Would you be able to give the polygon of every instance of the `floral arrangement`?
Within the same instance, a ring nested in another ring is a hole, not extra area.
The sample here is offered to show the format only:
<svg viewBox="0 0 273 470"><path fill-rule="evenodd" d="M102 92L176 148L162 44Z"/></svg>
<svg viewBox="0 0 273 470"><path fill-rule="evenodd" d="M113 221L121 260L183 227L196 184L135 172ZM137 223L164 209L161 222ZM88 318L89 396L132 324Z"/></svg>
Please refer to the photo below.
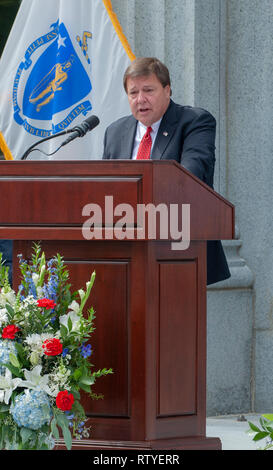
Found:
<svg viewBox="0 0 273 470"><path fill-rule="evenodd" d="M92 349L89 341L94 329L93 323L95 317L93 307L84 312L95 278L95 271L86 285L86 289L71 293L68 271L64 265L62 257L58 254L47 262L39 244L35 244L29 263L18 256L22 280L17 293L11 287L8 280L8 268L4 266L0 253L0 449L32 450L54 449L55 440L60 438L59 430L61 430L67 449L71 449L73 437L78 439L89 436L89 430L85 426L87 421L84 410L80 402L81 389L94 399L103 398L92 392L91 387L98 377L112 373L112 369L105 369L94 371L90 359Z"/></svg>
<svg viewBox="0 0 273 470"><path fill-rule="evenodd" d="M250 429L249 427L248 434L253 437L252 438L253 441L256 442L263 440L265 440L266 441L264 447L260 449L263 450L267 450L272 449L273 445L273 414L262 414L259 420L259 425L257 425L249 421L248 422Z"/></svg>

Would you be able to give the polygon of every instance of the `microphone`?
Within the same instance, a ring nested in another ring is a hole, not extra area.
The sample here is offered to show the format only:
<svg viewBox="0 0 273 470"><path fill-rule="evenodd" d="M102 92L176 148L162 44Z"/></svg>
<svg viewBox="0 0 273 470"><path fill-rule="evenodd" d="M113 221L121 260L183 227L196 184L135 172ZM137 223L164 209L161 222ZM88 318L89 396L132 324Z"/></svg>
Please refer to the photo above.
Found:
<svg viewBox="0 0 273 470"><path fill-rule="evenodd" d="M88 132L94 129L99 123L100 122L98 117L94 115L91 115L84 121L80 125L73 128L72 130L73 134L66 139L61 145L61 147L62 147L72 141L76 138L78 137L82 137Z"/></svg>
<svg viewBox="0 0 273 470"><path fill-rule="evenodd" d="M72 133L72 135L62 143L59 147L53 154L55 153L62 147L73 140L78 137L82 137L89 131L95 128L100 122L98 117L94 115L90 116L79 125L71 129L57 133L53 135L44 138L35 143L27 149L21 158L21 160L25 160L29 154L29 153L33 151L37 145L46 141L54 138L59 137L68 133ZM37 150L42 152L42 150L38 149Z"/></svg>

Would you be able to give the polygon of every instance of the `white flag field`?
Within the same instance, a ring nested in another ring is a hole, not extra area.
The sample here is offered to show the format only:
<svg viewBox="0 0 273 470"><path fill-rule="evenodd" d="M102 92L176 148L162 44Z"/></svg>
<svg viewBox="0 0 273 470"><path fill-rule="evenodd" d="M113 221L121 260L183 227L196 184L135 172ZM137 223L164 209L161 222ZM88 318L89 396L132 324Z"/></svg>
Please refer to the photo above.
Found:
<svg viewBox="0 0 273 470"><path fill-rule="evenodd" d="M28 159L33 160L49 159L56 160L74 160L101 159L103 150L103 138L106 127L115 120L130 113L127 97L123 87L123 73L134 57L109 0L23 0L16 17L0 61L0 147L7 160L20 160L27 149L42 139L73 128L81 124L84 120L93 115L97 116L100 122L98 126L84 136L76 139L49 157L36 150L30 153ZM39 149L48 154L53 153L69 135L53 138L39 145Z"/></svg>

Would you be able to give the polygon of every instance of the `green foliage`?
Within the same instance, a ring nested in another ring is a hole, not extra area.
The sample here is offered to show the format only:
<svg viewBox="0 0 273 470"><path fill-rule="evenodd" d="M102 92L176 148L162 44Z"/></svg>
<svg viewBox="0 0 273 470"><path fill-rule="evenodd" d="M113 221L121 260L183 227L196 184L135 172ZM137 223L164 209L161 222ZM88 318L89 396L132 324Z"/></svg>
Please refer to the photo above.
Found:
<svg viewBox="0 0 273 470"><path fill-rule="evenodd" d="M0 251L0 288L7 287L9 284L9 280L8 275L9 271L9 267L6 266L5 267L2 253Z"/></svg>
<svg viewBox="0 0 273 470"><path fill-rule="evenodd" d="M250 429L248 430L248 434L253 435L252 441L257 442L266 439L266 442L263 447L262 450L268 450L272 448L273 446L273 414L264 414L260 417L259 422L260 426L258 426L252 423L253 422L248 422Z"/></svg>

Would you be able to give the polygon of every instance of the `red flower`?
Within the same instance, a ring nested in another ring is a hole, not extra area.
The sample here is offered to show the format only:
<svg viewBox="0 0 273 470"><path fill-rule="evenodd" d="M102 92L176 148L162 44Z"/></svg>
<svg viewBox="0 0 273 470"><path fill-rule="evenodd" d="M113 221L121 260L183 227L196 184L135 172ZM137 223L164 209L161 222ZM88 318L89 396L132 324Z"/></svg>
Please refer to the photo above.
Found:
<svg viewBox="0 0 273 470"><path fill-rule="evenodd" d="M15 338L15 334L21 329L17 327L18 326L11 324L13 325L9 325L4 328L3 327L2 338L9 339L13 339Z"/></svg>
<svg viewBox="0 0 273 470"><path fill-rule="evenodd" d="M56 305L56 303L52 300L45 298L37 300L37 303L38 307L46 308L47 309L51 309L55 307Z"/></svg>
<svg viewBox="0 0 273 470"><path fill-rule="evenodd" d="M68 391L66 390L64 391L60 391L57 396L56 399L56 403L57 407L63 411L68 411L71 409L74 402L74 397L72 393L68 394Z"/></svg>
<svg viewBox="0 0 273 470"><path fill-rule="evenodd" d="M62 344L59 339L55 338L50 338L52 339L48 339L43 342L42 346L44 350L44 354L45 354L48 356L54 356L59 355L62 351Z"/></svg>

